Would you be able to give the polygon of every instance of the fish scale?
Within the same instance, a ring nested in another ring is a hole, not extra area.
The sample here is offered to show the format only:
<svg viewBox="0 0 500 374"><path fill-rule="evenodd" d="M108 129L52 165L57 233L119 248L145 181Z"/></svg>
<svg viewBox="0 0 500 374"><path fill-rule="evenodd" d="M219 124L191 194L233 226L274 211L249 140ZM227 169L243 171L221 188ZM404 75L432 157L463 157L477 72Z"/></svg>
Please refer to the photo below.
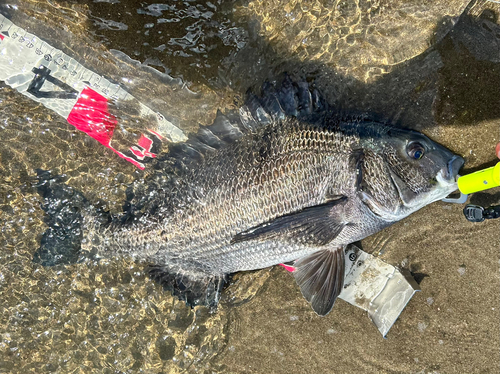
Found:
<svg viewBox="0 0 500 374"><path fill-rule="evenodd" d="M167 236L178 245L183 243L182 253L194 256L212 241L217 240L220 244L221 238L216 232L225 233L227 245L231 237L235 234L232 214L247 218L238 226L247 229L254 225L297 210L323 202L326 188L318 190L317 186L325 184L330 177L328 172L319 170L331 163L331 158L338 154L339 142L330 142L330 148L316 149L314 142L298 145L294 138L304 139L319 139L321 131L309 130L307 125L305 130L293 126L286 132L291 136L288 145L279 152L276 143L281 143L284 136L280 131L275 133L275 139L263 145L269 152L271 158L257 168L254 166L258 157L245 158L244 154L251 154L251 150L260 147L250 142L239 146L235 157L238 161L232 165L221 161L219 156L209 160L198 169L192 171L189 183L205 186L203 190L209 190L221 180L226 181L201 199L196 199L183 211L169 218L164 229L168 232ZM173 211L177 206L186 204L185 199L189 195L180 189L170 201L174 208L167 204L163 209ZM115 239L120 251L127 247L130 235ZM188 221L195 223L194 230L184 226L181 232L175 228ZM198 231L197 236L184 242L185 229L189 232ZM233 205L235 195L239 196L237 207L230 209L221 209L225 204ZM249 187L253 192L247 193L240 186L249 180L254 180ZM148 231L148 227L141 226L136 229L127 229L128 233L133 235L134 231ZM277 165L282 167L278 178L271 172ZM147 235L142 234L141 245L146 245ZM231 248L220 247L220 253L227 253ZM267 186L272 186L276 193L269 193ZM271 205L276 206L277 212L271 212ZM175 250L166 243L166 250ZM212 229L201 230L204 226ZM318 163L320 155L323 161ZM290 196L294 197L290 205ZM194 217L188 220L187 216ZM227 178L234 175L238 177Z"/></svg>

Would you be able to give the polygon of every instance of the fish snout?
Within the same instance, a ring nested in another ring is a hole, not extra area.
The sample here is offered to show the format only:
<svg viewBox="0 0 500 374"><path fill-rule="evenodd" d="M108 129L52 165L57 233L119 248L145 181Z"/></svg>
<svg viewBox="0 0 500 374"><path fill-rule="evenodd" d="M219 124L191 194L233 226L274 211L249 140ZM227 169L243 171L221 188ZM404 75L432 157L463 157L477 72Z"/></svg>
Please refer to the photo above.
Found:
<svg viewBox="0 0 500 374"><path fill-rule="evenodd" d="M463 158L459 156L455 155L448 161L446 171L446 178L449 179L456 180L459 170L461 169L465 162Z"/></svg>

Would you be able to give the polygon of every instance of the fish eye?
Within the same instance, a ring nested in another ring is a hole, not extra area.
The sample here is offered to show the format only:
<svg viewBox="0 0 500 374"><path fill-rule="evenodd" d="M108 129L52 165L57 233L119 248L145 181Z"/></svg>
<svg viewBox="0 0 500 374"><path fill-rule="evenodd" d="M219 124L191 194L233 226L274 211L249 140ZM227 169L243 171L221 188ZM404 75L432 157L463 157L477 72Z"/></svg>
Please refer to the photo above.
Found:
<svg viewBox="0 0 500 374"><path fill-rule="evenodd" d="M425 152L425 149L422 144L418 143L412 143L408 145L407 149L407 153L409 157L413 159L418 160L422 158Z"/></svg>

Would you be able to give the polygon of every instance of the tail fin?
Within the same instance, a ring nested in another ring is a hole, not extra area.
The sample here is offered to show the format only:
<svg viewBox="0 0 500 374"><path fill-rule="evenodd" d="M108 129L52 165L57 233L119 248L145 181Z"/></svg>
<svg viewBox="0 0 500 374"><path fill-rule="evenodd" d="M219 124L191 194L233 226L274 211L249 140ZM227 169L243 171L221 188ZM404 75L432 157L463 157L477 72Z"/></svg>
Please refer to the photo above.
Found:
<svg viewBox="0 0 500 374"><path fill-rule="evenodd" d="M65 178L62 176L54 176L48 171L37 169L38 181L36 187L40 195L45 199L42 208L46 213L45 222L49 227L42 236L41 245L34 255L33 261L45 266L50 266L61 264L75 263L79 260L81 253L81 246L83 235L82 227L84 218L82 213L91 207L89 201L85 198L81 192L77 191L63 183Z"/></svg>

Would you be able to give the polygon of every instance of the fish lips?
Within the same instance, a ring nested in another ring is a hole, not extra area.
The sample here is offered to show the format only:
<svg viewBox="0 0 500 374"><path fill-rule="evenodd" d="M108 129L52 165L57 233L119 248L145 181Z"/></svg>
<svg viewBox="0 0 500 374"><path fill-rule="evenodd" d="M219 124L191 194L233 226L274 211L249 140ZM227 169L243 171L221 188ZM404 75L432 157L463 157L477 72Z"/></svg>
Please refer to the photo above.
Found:
<svg viewBox="0 0 500 374"><path fill-rule="evenodd" d="M464 166L465 160L461 157L457 155L454 155L448 162L446 167L444 168L443 169L443 175L447 180L451 180L456 181L458 174L459 170Z"/></svg>

